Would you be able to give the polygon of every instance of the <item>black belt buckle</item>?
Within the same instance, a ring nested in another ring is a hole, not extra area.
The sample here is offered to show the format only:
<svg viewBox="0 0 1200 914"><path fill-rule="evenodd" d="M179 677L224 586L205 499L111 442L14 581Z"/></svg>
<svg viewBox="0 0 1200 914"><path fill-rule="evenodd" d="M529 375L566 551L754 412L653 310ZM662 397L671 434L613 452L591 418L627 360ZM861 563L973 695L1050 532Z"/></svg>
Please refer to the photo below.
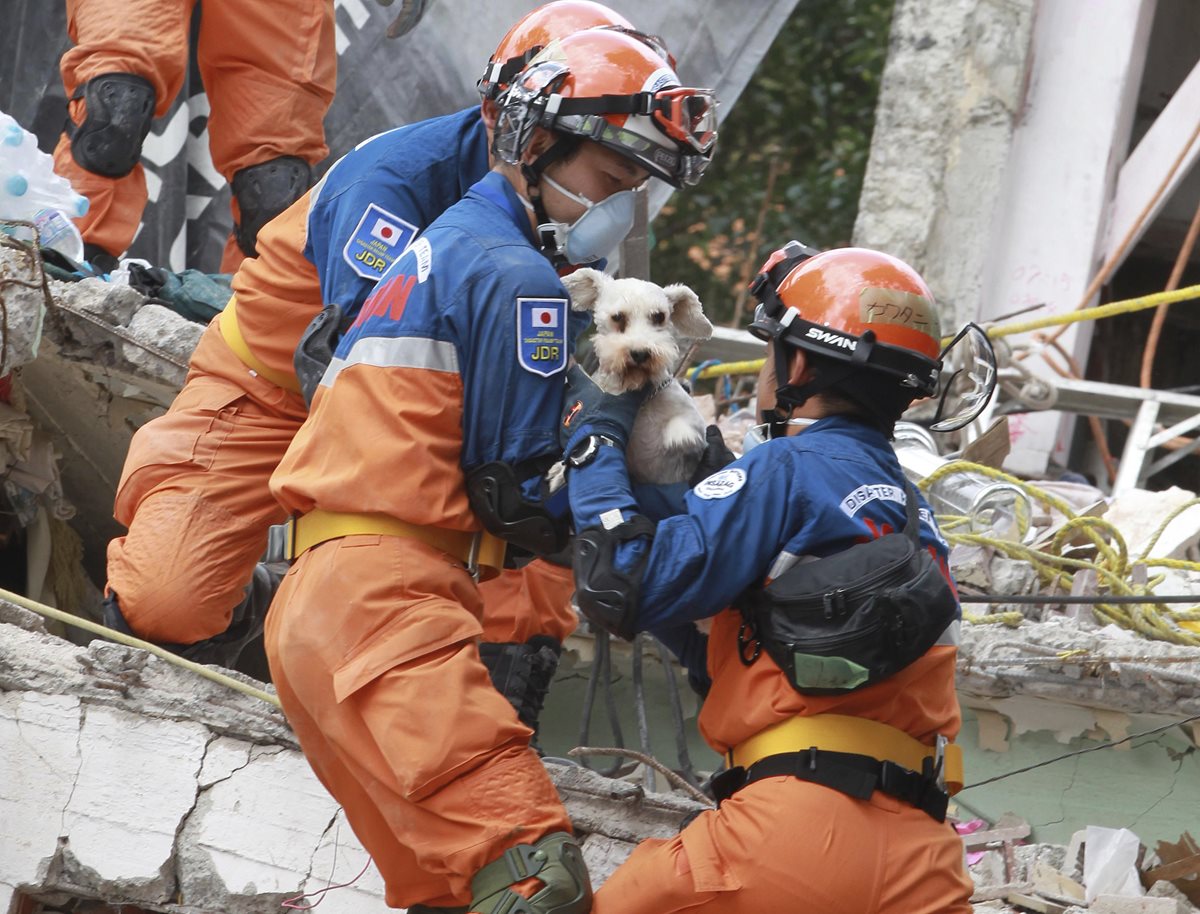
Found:
<svg viewBox="0 0 1200 914"><path fill-rule="evenodd" d="M719 805L747 784L747 770L740 766L735 766L712 776L710 783L710 790Z"/></svg>
<svg viewBox="0 0 1200 914"><path fill-rule="evenodd" d="M936 773L931 762L927 760L925 773L918 773L905 768L893 762L884 760L881 764L879 776L878 789L925 812L937 821L944 823L948 807L949 795L939 787Z"/></svg>

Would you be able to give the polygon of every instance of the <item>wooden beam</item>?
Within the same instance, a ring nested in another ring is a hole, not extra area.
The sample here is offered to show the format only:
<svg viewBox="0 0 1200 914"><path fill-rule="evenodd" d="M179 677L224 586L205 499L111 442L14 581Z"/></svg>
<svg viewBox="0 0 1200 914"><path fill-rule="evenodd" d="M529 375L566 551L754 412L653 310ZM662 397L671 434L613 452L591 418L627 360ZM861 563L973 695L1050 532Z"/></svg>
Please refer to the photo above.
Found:
<svg viewBox="0 0 1200 914"><path fill-rule="evenodd" d="M1143 210L1152 199L1183 152L1183 157L1162 194L1151 207L1144 221L1134 233L1126 252L1127 256L1186 177L1200 155L1200 139L1195 138L1200 101L1200 63L1196 64L1120 169L1104 250L1104 260L1110 258L1126 236L1134 227Z"/></svg>

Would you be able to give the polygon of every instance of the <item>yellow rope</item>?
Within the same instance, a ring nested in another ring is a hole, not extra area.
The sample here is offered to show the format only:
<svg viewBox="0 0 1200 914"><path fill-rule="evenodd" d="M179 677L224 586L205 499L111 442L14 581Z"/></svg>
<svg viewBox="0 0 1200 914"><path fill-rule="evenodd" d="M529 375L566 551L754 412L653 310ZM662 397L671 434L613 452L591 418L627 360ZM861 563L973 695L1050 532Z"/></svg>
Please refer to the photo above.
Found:
<svg viewBox="0 0 1200 914"><path fill-rule="evenodd" d="M1099 583L1113 595L1147 597L1144 604L1092 604L1093 612L1102 620L1139 633L1152 639L1200 647L1200 617L1200 606L1174 610L1154 601L1153 587L1163 580L1162 574L1142 584L1132 581L1134 565L1200 572L1200 562L1166 558L1153 558L1148 555L1169 523L1186 509L1200 502L1200 497L1178 507L1160 524L1138 557L1131 561L1124 538L1113 524L1101 517L1077 516L1064 501L1032 484L993 468L964 461L951 461L917 484L925 492L947 477L960 473L976 474L1017 486L1033 500L1053 508L1068 519L1043 551L1017 542L974 532L954 532L965 525L966 518L939 515L938 520L949 543L985 546L1014 560L1029 562L1043 583L1069 592L1076 571L1093 570ZM1079 534L1086 538L1095 550L1095 557L1087 559L1063 554ZM1004 613L979 617L963 614L967 622L1012 624L1010 620L1020 613Z"/></svg>
<svg viewBox="0 0 1200 914"><path fill-rule="evenodd" d="M989 337L996 338L1039 329L1089 320L1099 319L1156 307L1163 304L1168 304L1200 298L1200 284L1166 292L1162 292L1075 311L1064 314L1054 315L1023 322L1000 325L987 330Z"/></svg>
<svg viewBox="0 0 1200 914"><path fill-rule="evenodd" d="M178 656L156 645L51 607L7 590L0 588L0 598L40 615L84 630L124 645L144 650L168 662L188 670L202 677L268 703L276 707L282 707L276 696L207 667Z"/></svg>
<svg viewBox="0 0 1200 914"><path fill-rule="evenodd" d="M1094 320L1156 307L1161 305L1196 299L1200 299L1200 284L1168 292L1162 292L1062 314L1022 322L1005 324L988 328L987 333L992 339L1045 328L1089 320ZM713 365L703 369L696 374L696 379L703 380L730 375L755 374L760 370L765 360L757 359ZM949 343L953 337L945 337L943 345Z"/></svg>

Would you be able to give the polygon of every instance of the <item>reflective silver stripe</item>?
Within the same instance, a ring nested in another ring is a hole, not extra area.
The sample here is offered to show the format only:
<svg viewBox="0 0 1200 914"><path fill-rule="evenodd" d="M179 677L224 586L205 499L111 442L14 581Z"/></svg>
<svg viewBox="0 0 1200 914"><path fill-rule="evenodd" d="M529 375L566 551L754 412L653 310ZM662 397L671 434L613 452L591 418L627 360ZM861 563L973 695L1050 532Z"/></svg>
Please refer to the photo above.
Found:
<svg viewBox="0 0 1200 914"><path fill-rule="evenodd" d="M935 644L940 645L958 646L960 643L960 631L961 623L956 620L947 627Z"/></svg>
<svg viewBox="0 0 1200 914"><path fill-rule="evenodd" d="M772 565L767 576L771 581L779 577L795 565L799 563L805 563L817 561L817 557L809 555L797 555L784 551L779 554Z"/></svg>
<svg viewBox="0 0 1200 914"><path fill-rule="evenodd" d="M452 343L424 338L408 337L389 338L377 337L364 337L355 342L346 358L333 358L321 380L321 386L331 386L335 378L344 368L360 364L384 368L405 367L452 373L458 373L459 369L456 349Z"/></svg>

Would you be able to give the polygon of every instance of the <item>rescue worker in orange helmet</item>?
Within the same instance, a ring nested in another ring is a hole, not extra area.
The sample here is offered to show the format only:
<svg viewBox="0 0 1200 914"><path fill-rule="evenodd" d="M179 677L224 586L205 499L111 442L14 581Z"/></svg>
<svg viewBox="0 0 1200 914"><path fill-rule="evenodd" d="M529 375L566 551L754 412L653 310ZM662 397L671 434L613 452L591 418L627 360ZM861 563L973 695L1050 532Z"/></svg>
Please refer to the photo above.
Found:
<svg viewBox="0 0 1200 914"><path fill-rule="evenodd" d="M629 22L605 6L585 0L557 0L526 14L500 42L480 82L484 105L383 133L341 158L316 187L260 232L258 257L246 261L233 279L235 298L207 328L192 357L188 380L167 414L145 425L134 435L117 492L114 516L130 530L109 544L106 625L173 647L189 659L233 667L244 644L258 635L276 583L269 567L258 563L267 545L268 528L287 517L270 493L267 481L308 413L298 367L312 390L330 360L338 331L351 323L383 272L418 233L487 172L495 96L514 72L508 61L528 62L528 52L584 27L629 27ZM487 659L500 688L534 729L563 641L577 623L568 599L573 585L570 570L539 560L485 583ZM243 659L246 671L265 676L261 666Z"/></svg>
<svg viewBox="0 0 1200 914"><path fill-rule="evenodd" d="M299 554L272 604L264 633L274 683L300 746L381 869L391 906L468 907L481 914L513 910L581 914L591 906L590 883L566 813L516 714L491 686L477 646L486 610L472 573L486 574L489 535L539 554L562 548L567 524L543 498L543 474L558 456L557 429L566 367L587 315L572 310L555 265L592 262L612 252L632 226L636 190L652 175L678 186L697 182L714 147L710 92L685 88L656 50L615 30L587 29L548 44L501 95L492 148L498 163L393 263L344 336L315 393L311 413L270 481L272 490L294 519L291 537Z"/></svg>
<svg viewBox="0 0 1200 914"><path fill-rule="evenodd" d="M889 442L895 422L913 399L936 392L941 364L937 311L930 290L913 268L880 252L850 248L815 255L794 242L770 259L753 286L761 302L750 329L769 344L757 391L770 441L752 435L743 456L695 486L686 497L686 513L652 524L632 497L621 448L638 402L602 394L583 374L570 377L564 429L569 497L576 528L576 602L591 621L625 638L646 629L667 641L693 673L706 668L711 684L698 721L703 736L730 767L713 782L720 808L702 813L673 839L644 841L596 894L596 914L669 914L674 911L768 914L813 910L855 914L940 914L971 911L960 838L945 820L948 796L963 784L955 739L961 722L954 680L960 609L946 561L947 547L927 505L907 482ZM715 614L706 643L692 623Z"/></svg>
<svg viewBox="0 0 1200 914"><path fill-rule="evenodd" d="M232 188L233 232L226 245L220 269L233 273L244 257L254 255L257 231L299 197L312 184L312 168L328 155L322 122L335 94L336 66L333 0L271 0L249 3L238 0L205 0L199 25L198 64L211 107L207 128L213 163ZM62 56L61 69L69 104L70 121L54 152L55 170L91 201L88 213L77 222L85 243L85 253L97 269L108 272L133 241L149 195L140 155L153 118L164 116L179 93L187 71L189 35L195 0L67 0L68 30L75 45Z"/></svg>

